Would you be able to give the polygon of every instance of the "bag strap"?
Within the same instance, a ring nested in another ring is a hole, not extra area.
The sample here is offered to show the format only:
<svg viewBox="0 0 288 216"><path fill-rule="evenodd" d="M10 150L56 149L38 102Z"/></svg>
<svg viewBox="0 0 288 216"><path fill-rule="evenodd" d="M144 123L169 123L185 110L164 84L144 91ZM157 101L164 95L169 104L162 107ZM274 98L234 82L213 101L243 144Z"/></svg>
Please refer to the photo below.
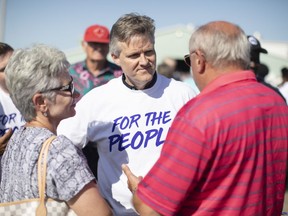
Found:
<svg viewBox="0 0 288 216"><path fill-rule="evenodd" d="M47 215L47 211L45 203L45 192L46 180L47 160L48 153L49 147L52 142L56 137L57 136L52 136L46 140L43 144L39 155L38 162L38 187L39 193L40 203L37 209L36 210L36 216L45 216Z"/></svg>

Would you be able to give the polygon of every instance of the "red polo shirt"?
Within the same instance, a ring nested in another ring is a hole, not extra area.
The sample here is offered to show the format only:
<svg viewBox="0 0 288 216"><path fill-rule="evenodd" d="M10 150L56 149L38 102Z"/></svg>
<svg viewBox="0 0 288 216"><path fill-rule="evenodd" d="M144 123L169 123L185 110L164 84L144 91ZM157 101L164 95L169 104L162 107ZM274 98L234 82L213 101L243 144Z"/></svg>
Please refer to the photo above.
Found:
<svg viewBox="0 0 288 216"><path fill-rule="evenodd" d="M137 193L141 200L163 215L241 215L280 215L283 204L285 188L285 178L287 165L288 131L288 108L279 95L269 88L257 82L254 74L250 71L241 71L221 76L208 85L198 96L187 103L179 112L172 125L164 145L160 158L151 170L139 185Z"/></svg>

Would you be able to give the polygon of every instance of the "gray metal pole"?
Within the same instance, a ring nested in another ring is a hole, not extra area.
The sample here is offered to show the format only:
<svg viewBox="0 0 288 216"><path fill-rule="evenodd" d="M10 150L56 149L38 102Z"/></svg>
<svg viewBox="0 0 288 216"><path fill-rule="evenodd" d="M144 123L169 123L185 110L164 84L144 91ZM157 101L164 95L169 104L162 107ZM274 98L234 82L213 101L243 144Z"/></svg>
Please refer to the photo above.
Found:
<svg viewBox="0 0 288 216"><path fill-rule="evenodd" d="M3 42L4 42L5 32L6 15L6 0L0 0L0 41Z"/></svg>

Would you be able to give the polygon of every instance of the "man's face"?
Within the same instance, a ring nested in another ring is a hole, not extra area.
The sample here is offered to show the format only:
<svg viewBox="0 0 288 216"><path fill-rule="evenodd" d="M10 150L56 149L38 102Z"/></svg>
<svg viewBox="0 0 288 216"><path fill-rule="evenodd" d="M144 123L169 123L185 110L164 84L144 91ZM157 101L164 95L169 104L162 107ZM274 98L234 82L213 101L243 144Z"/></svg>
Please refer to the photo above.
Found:
<svg viewBox="0 0 288 216"><path fill-rule="evenodd" d="M113 60L121 67L126 77L126 82L129 84L137 87L137 89L143 89L147 83L151 81L155 72L156 66L156 55L154 47L154 44L152 39L146 36L135 36L131 38L130 43L118 42L121 51L119 56L112 55Z"/></svg>
<svg viewBox="0 0 288 216"><path fill-rule="evenodd" d="M0 87L1 85L2 89L6 89L7 88L5 82L5 75L4 71L12 54L13 52L12 50L10 53L9 51L6 55L0 56Z"/></svg>
<svg viewBox="0 0 288 216"><path fill-rule="evenodd" d="M83 49L85 52L87 56L87 59L94 61L102 61L106 60L107 55L109 52L109 44L107 43L88 42L83 42L82 45Z"/></svg>

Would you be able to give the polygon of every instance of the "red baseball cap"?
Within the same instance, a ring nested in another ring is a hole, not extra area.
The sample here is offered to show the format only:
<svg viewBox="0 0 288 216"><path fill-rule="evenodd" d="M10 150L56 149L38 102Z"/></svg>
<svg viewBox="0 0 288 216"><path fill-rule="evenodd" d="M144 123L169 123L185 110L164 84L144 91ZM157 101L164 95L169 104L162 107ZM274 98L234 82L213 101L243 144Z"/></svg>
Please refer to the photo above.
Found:
<svg viewBox="0 0 288 216"><path fill-rule="evenodd" d="M109 31L107 27L99 25L93 25L89 27L88 27L85 32L84 37L84 41L89 42L107 43L109 43Z"/></svg>

